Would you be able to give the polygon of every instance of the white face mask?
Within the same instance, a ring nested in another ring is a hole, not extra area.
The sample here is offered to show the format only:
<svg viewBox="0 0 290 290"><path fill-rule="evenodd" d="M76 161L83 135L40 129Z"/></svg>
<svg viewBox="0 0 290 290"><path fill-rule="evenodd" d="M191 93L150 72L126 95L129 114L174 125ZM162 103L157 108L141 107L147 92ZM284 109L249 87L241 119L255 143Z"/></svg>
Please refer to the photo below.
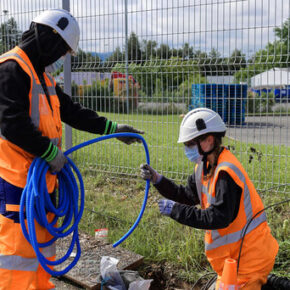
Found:
<svg viewBox="0 0 290 290"><path fill-rule="evenodd" d="M45 71L49 73L52 73L57 71L64 65L65 57L66 56L63 56L61 57L56 61L50 65L45 68Z"/></svg>
<svg viewBox="0 0 290 290"><path fill-rule="evenodd" d="M192 162L199 163L197 164L201 163L202 157L199 153L197 145L193 146L189 146L191 147L185 146L185 154L190 161Z"/></svg>

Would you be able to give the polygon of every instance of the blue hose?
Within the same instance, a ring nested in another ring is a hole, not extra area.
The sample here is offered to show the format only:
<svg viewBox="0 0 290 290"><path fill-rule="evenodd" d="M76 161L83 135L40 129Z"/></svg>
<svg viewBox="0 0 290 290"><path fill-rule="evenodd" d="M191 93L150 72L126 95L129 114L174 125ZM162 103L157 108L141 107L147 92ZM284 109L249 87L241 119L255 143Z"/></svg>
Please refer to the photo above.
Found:
<svg viewBox="0 0 290 290"><path fill-rule="evenodd" d="M22 194L20 204L20 221L23 233L27 240L33 247L39 262L46 272L54 276L59 276L63 275L73 268L78 261L81 255L81 251L78 233L78 225L81 219L84 208L84 186L81 174L76 166L71 159L67 156L68 162L57 175L59 185L58 196L58 205L55 207L48 192L45 177L49 167L48 163L40 158L35 158L31 165L28 173L27 182ZM64 256L55 261L48 260L38 248L50 247L59 238L65 237L73 233L70 247ZM149 151L146 142L142 136L135 133L118 133L104 136L103 136L84 142L71 148L64 153L66 156L79 149L94 143L113 138L128 137L137 138L142 141L145 151L147 164L150 164ZM145 194L142 206L139 214L134 224L122 238L113 244L115 248L130 236L140 222L146 206L150 184L150 180L146 180ZM54 237L46 243L38 243L36 233L34 220L47 229L49 233ZM77 249L76 255L72 262L64 269L60 271L53 271L50 266L55 266L61 264L70 257L75 245ZM47 221L46 212L52 212L55 216L52 221ZM61 225L57 227L58 218L63 218ZM25 223L25 208L26 209L27 229ZM78 180L78 184L73 172L74 171Z"/></svg>

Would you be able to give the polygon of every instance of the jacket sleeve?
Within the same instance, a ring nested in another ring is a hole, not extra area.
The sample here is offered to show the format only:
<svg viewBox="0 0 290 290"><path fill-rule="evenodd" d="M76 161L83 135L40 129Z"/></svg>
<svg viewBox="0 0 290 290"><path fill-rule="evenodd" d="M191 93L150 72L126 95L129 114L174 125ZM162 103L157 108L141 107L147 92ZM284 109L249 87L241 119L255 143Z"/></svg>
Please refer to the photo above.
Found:
<svg viewBox="0 0 290 290"><path fill-rule="evenodd" d="M197 192L195 180L195 175L193 174L188 177L188 181L186 186L178 185L176 184L171 180L163 176L160 182L158 184L154 185L161 195L168 199L190 206L195 205L200 203Z"/></svg>
<svg viewBox="0 0 290 290"><path fill-rule="evenodd" d="M57 84L56 88L56 92L58 96L60 102L60 106L61 118L63 122L78 130L86 131L91 133L100 134L108 134L113 126L113 122L107 119L106 117L100 116L94 111L90 109L84 107L79 103L73 101L71 97L63 92L61 88Z"/></svg>
<svg viewBox="0 0 290 290"><path fill-rule="evenodd" d="M210 230L219 229L227 227L236 217L238 213L239 209L242 189L237 185L227 172L222 171L219 173L218 180L216 186L216 194L215 203L210 205L207 209L201 209L194 206L181 203L175 203L172 210L171 217L181 224L187 225L196 228Z"/></svg>
<svg viewBox="0 0 290 290"><path fill-rule="evenodd" d="M29 102L30 78L15 61L10 60L0 64L0 125L1 133L7 140L23 149L24 150L36 156L41 156L47 149L50 143L49 137L42 136L42 133L34 125L31 120L29 113Z"/></svg>

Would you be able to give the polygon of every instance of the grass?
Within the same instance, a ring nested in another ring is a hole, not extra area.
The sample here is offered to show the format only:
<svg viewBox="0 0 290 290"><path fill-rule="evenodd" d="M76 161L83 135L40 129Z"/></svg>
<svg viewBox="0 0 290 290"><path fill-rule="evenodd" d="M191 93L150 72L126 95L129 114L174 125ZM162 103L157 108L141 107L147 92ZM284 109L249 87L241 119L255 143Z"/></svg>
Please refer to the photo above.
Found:
<svg viewBox="0 0 290 290"><path fill-rule="evenodd" d="M128 146L112 139L82 149L72 155L82 172L86 188L86 208L79 229L93 235L96 228L109 227L109 242L115 242L127 232L136 219L140 210L144 194L145 183L139 177L139 165L145 162L143 145L139 144ZM157 206L157 200L161 197L153 187L150 190L148 202L143 218L135 231L121 246L144 256L148 263L158 262L169 263L175 269L177 277L192 282L211 270L204 253L203 231L183 226L168 218L160 216ZM192 165L185 158L182 146L176 144L181 119L175 115L166 116L148 115L123 115L105 114L109 119L129 124L146 132L144 136L149 147L151 161L151 165L161 173L182 183L186 184L186 178L193 170ZM289 147L245 143L235 140L225 138L224 144L230 147L232 151L242 163L256 187L260 191L265 206L284 200L289 197L290 187L282 184L289 182ZM289 202L267 210L267 217L273 234L279 243L280 247L274 270L276 274L290 277L290 232L289 221L290 217ZM74 137L73 145L97 137L92 134L78 132Z"/></svg>

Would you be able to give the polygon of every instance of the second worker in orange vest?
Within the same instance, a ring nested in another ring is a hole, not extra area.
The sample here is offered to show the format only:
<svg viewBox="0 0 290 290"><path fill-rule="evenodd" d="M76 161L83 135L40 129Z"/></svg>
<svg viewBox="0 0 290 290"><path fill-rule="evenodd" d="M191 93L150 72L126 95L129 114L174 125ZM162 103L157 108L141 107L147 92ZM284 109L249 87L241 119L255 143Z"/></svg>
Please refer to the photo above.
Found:
<svg viewBox="0 0 290 290"><path fill-rule="evenodd" d="M199 108L191 111L185 116L181 124L178 143L183 143L185 147L185 153L189 160L196 163L193 174L189 176L187 186L177 185L172 181L161 175L147 164L141 165L141 178L150 179L160 194L167 198L159 201L159 208L161 213L170 217L182 224L205 230L205 252L208 260L218 276L216 289L217 289L226 259L231 258L239 261L238 282L242 289L254 290L261 289L262 285L266 283L267 277L273 266L278 250L278 243L273 237L267 222L263 204L253 184L238 159L226 148L221 146L222 139L225 135L226 127L220 116L215 112L206 108ZM243 234L244 238L240 259L239 254Z"/></svg>

